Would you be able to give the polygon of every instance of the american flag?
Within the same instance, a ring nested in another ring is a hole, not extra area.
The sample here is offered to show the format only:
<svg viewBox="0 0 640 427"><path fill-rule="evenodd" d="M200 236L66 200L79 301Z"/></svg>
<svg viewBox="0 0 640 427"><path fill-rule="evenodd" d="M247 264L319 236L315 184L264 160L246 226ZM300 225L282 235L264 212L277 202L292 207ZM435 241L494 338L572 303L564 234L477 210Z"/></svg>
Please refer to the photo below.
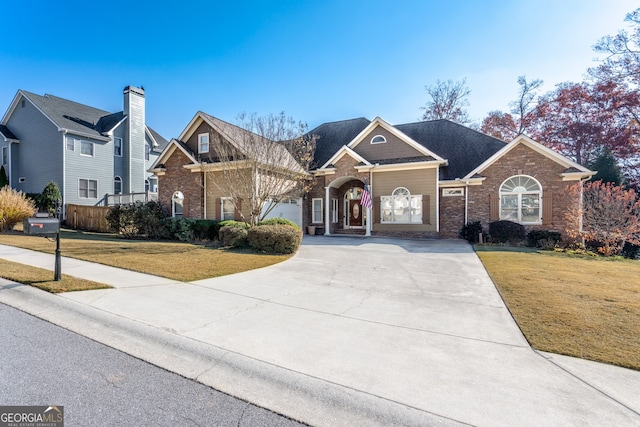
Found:
<svg viewBox="0 0 640 427"><path fill-rule="evenodd" d="M363 192L361 198L360 204L365 207L371 209L372 207L372 202L369 187L365 180L364 185Z"/></svg>

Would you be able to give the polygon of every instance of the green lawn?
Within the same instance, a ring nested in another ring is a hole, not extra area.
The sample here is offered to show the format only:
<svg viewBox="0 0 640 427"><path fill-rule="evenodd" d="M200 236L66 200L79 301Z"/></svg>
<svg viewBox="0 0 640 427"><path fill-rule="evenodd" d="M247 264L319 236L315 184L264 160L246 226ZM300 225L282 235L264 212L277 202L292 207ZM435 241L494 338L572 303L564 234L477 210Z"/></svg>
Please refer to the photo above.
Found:
<svg viewBox="0 0 640 427"><path fill-rule="evenodd" d="M523 251L487 246L476 246L477 253L499 290L508 307L525 336L533 347L540 350L609 363L640 370L640 261L616 259L542 251Z"/></svg>

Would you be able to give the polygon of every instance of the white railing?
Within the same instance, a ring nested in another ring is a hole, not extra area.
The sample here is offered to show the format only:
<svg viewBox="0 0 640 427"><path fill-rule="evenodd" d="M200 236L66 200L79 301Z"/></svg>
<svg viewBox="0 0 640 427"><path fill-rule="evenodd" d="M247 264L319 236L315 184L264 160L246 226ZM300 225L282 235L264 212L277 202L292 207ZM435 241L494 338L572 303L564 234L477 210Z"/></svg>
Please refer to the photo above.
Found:
<svg viewBox="0 0 640 427"><path fill-rule="evenodd" d="M106 194L101 203L105 206L125 205L129 204L133 204L137 202L145 203L151 201L158 201L158 192L143 192L141 193L112 194Z"/></svg>

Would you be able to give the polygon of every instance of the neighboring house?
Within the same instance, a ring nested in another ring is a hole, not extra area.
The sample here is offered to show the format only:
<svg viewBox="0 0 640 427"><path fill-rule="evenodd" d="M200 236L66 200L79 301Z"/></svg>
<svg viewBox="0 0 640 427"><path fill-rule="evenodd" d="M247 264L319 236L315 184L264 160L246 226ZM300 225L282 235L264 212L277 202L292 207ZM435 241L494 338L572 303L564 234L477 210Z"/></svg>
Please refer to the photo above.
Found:
<svg viewBox="0 0 640 427"><path fill-rule="evenodd" d="M302 225L314 225L324 234L347 232L402 236L455 238L465 223L479 220L486 228L489 222L506 219L521 223L529 229L545 229L564 232L566 224L564 213L571 200L565 192L571 185L591 177L595 173L523 135L507 143L447 120L420 122L393 126L378 117L372 121L361 118L323 124L308 133L317 137L314 168L310 171L315 180L313 188L294 203L302 203ZM184 217L222 219L227 217L223 194L209 195L207 189L214 187L202 175L203 165L197 155L199 135L214 131L221 121L199 112L178 140L174 140L161 155L154 170L159 175L160 185L159 199L169 204L177 191L185 197ZM363 207L361 203L365 182L370 192L372 208ZM212 170L219 166L214 161L206 166Z"/></svg>
<svg viewBox="0 0 640 427"><path fill-rule="evenodd" d="M223 220L229 219L249 221L251 208L248 194L240 194L243 186L215 185L228 179L243 176L245 172L255 174L252 176L246 175L246 179L259 183L264 183L270 179L266 172L279 168L295 174L309 175L283 146L202 112L198 112L177 139L173 139L158 158L150 170L158 176L159 188L158 200L170 208L173 217L201 218ZM271 216L283 216L292 220L302 226L302 198L295 197L271 211ZM223 176L222 168L232 166L237 168L233 176ZM233 157L223 153L233 149ZM247 165L255 168L255 172L249 172ZM232 187L237 194L231 194ZM247 162L247 158L255 160Z"/></svg>
<svg viewBox="0 0 640 427"><path fill-rule="evenodd" d="M145 94L143 89L127 86L124 90L124 111L111 113L48 94L41 95L19 90L0 123L0 142L1 160L8 175L11 187L26 193L40 193L51 180L59 185L64 204L94 205L102 203L106 194L157 192L157 178L147 171L168 142L145 123Z"/></svg>

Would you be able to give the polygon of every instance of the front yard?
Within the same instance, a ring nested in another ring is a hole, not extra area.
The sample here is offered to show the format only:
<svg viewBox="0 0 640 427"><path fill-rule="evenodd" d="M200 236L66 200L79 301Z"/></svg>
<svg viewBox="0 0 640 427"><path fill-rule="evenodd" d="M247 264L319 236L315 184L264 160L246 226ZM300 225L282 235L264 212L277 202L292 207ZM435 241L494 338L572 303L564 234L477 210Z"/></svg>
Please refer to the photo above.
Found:
<svg viewBox="0 0 640 427"><path fill-rule="evenodd" d="M476 246L477 253L499 290L508 307L530 344L539 350L609 363L640 370L640 261L613 259L540 251L521 251L505 248L486 246Z"/></svg>

